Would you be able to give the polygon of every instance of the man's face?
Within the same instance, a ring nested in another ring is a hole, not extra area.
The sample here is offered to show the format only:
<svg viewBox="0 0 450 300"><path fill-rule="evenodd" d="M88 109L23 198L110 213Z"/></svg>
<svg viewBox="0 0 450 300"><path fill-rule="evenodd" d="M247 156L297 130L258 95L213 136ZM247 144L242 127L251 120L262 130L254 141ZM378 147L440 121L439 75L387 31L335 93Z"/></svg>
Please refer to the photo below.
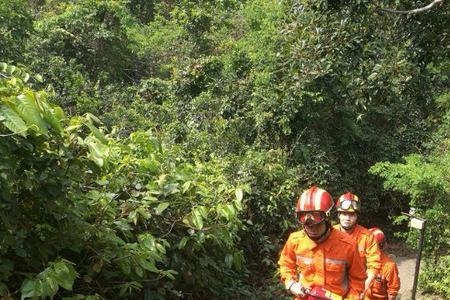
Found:
<svg viewBox="0 0 450 300"><path fill-rule="evenodd" d="M339 214L338 215L341 227L345 229L350 229L354 227L356 225L357 221L357 213L355 212L339 212Z"/></svg>
<svg viewBox="0 0 450 300"><path fill-rule="evenodd" d="M303 225L306 232L309 237L313 240L317 239L323 235L326 231L327 229L326 222L324 221L318 224L310 225Z"/></svg>

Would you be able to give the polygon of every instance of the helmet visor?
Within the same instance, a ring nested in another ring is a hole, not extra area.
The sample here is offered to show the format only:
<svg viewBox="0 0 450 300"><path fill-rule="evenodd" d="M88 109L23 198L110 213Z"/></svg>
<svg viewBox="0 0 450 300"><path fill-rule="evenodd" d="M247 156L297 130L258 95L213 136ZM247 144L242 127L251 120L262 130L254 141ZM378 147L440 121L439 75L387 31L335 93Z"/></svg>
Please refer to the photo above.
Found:
<svg viewBox="0 0 450 300"><path fill-rule="evenodd" d="M299 221L301 225L313 225L318 224L325 220L326 216L324 212L320 211L303 211L297 213Z"/></svg>
<svg viewBox="0 0 450 300"><path fill-rule="evenodd" d="M359 210L361 205L359 201L349 200L344 200L340 202L338 207L336 208L344 210L348 210L351 208L356 211L357 210Z"/></svg>

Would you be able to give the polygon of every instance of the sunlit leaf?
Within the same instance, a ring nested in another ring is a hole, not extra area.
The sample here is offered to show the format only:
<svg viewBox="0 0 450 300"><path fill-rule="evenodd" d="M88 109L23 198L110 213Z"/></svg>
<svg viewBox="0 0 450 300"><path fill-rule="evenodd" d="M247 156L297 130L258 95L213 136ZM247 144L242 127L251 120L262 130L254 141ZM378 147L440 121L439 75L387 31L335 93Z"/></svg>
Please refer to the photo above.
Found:
<svg viewBox="0 0 450 300"><path fill-rule="evenodd" d="M236 189L235 193L236 199L240 202L242 201L243 197L243 190L241 188L237 188L239 189Z"/></svg>
<svg viewBox="0 0 450 300"><path fill-rule="evenodd" d="M6 105L0 105L0 115L4 118L3 123L4 125L14 133L25 137L27 134L27 126L22 118L13 110L8 106Z"/></svg>
<svg viewBox="0 0 450 300"><path fill-rule="evenodd" d="M38 134L48 135L48 128L46 123L41 116L41 112L36 103L35 95L31 92L19 95L14 102L15 106L14 108L30 128L33 128Z"/></svg>
<svg viewBox="0 0 450 300"><path fill-rule="evenodd" d="M155 213L159 215L166 209L169 207L169 202L163 202L159 204L155 209Z"/></svg>

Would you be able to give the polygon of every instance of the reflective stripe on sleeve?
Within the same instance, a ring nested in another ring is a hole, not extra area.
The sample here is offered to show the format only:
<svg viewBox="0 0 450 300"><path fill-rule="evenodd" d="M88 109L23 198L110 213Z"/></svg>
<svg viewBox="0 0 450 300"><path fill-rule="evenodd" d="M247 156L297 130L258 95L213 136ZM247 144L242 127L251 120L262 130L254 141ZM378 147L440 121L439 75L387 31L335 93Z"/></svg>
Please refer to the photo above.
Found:
<svg viewBox="0 0 450 300"><path fill-rule="evenodd" d="M306 264L313 264L313 259L309 257L306 257L297 255L296 258Z"/></svg>

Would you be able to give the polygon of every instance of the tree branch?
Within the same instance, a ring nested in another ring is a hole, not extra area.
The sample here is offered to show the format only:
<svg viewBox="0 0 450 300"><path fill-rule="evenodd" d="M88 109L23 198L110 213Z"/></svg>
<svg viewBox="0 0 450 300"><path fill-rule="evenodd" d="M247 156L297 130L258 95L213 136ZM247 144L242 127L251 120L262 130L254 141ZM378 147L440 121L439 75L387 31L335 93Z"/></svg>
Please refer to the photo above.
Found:
<svg viewBox="0 0 450 300"><path fill-rule="evenodd" d="M377 9L383 12L401 14L408 14L408 15L420 13L424 12L431 9L435 6L440 4L444 1L442 0L433 0L429 5L419 8L411 10L398 10L386 8L377 7L379 8Z"/></svg>

